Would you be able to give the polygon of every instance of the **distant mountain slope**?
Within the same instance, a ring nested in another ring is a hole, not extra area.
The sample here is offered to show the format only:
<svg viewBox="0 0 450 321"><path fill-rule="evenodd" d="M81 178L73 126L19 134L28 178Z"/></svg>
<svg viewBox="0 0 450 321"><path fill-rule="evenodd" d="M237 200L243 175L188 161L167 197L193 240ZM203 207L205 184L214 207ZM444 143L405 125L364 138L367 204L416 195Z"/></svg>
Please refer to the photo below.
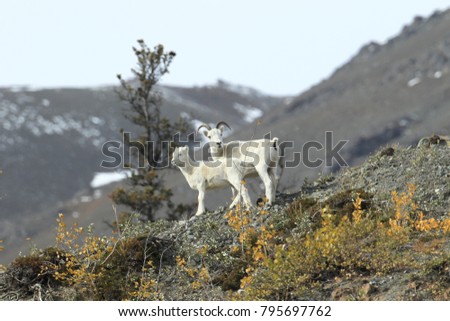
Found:
<svg viewBox="0 0 450 321"><path fill-rule="evenodd" d="M274 108L263 117L262 124L257 130L256 136L261 136L268 131L282 139L295 141L295 151L300 151L304 143L310 141L324 142L325 131L333 131L335 145L338 140L349 140L341 152L349 164L360 163L364 157L382 145L397 142L405 144L414 144L421 136L433 134L448 134L450 130L450 10L440 13L436 13L427 19L416 17L412 23L404 27L400 34L381 45L372 42L363 47L350 61L335 71L333 75L295 98L287 105ZM318 171L326 173L330 170L322 166L315 169L302 167L286 171L283 181L285 187L298 188L304 177L317 175ZM249 138L252 134L253 128L239 135ZM321 151L310 155L311 159L324 156ZM288 150L289 159L293 150Z"/></svg>

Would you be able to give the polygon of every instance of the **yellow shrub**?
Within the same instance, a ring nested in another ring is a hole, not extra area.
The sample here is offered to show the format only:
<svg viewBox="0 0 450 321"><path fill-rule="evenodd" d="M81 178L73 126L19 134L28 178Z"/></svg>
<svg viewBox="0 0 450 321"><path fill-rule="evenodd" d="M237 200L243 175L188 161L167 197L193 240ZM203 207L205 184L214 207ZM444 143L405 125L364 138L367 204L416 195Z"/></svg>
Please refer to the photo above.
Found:
<svg viewBox="0 0 450 321"><path fill-rule="evenodd" d="M153 263L150 259L142 268L140 276L134 281L132 289L127 292L127 299L130 300L142 301L143 300L157 300L162 299L162 296L158 289L158 284L154 277L154 268Z"/></svg>
<svg viewBox="0 0 450 321"><path fill-rule="evenodd" d="M408 261L408 257L397 255L394 250L405 244L401 240L390 237L388 232L390 228L368 217L361 208L361 200L358 195L354 203L354 209L351 221L345 214L338 223L333 216L322 210L322 226L301 239L288 238L283 245L271 245L269 253L263 252L263 264L252 264L247 270L249 275L241 281L241 286L244 291L240 294L235 296L236 299L265 300L309 299L308 293L315 287L316 283L339 275L349 276L353 274L370 273L386 273L404 266Z"/></svg>
<svg viewBox="0 0 450 321"><path fill-rule="evenodd" d="M185 259L178 255L176 258L176 262L178 270L183 273L187 277L189 284L190 288L194 291L209 287L211 286L212 282L209 270L206 266L202 266L201 268L189 266ZM199 250L200 255L204 251L204 247Z"/></svg>
<svg viewBox="0 0 450 321"><path fill-rule="evenodd" d="M418 204L413 200L416 186L412 184L408 184L407 191L400 194L400 195L395 191L392 192L392 199L395 209L395 216L389 222L391 235L399 236L401 233L405 234L405 230L406 228L421 232L424 232L437 235L440 234L445 234L450 232L450 217L446 217L440 220L435 219L433 217L426 219L423 213L419 208Z"/></svg>
<svg viewBox="0 0 450 321"><path fill-rule="evenodd" d="M120 235L118 239L112 236L97 236L92 234L84 235L86 231L75 223L68 227L64 220L64 215L59 213L56 240L59 249L64 252L64 257L60 257L64 267L53 265L43 267L42 273L51 273L55 279L73 286L83 298L105 300L139 300L160 298L154 273L153 261L146 257L145 250L140 248L143 241L138 238L125 238ZM140 263L135 260L142 260Z"/></svg>

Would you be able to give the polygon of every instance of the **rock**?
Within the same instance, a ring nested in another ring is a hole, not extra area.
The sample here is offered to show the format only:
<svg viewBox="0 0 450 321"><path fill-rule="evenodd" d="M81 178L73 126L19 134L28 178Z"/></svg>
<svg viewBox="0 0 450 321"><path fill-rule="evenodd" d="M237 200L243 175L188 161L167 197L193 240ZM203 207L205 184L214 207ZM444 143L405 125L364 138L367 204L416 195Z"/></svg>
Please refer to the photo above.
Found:
<svg viewBox="0 0 450 321"><path fill-rule="evenodd" d="M368 300L370 295L376 292L376 287L372 284L369 282L363 285L360 290L361 296Z"/></svg>
<svg viewBox="0 0 450 321"><path fill-rule="evenodd" d="M442 146L446 146L450 147L450 137L448 136L444 136L435 135L428 137L424 137L418 141L417 147L425 148L429 148L434 145Z"/></svg>
<svg viewBox="0 0 450 321"><path fill-rule="evenodd" d="M381 157L386 156L393 156L395 151L394 148L390 147L388 148L387 148L381 151L380 154Z"/></svg>

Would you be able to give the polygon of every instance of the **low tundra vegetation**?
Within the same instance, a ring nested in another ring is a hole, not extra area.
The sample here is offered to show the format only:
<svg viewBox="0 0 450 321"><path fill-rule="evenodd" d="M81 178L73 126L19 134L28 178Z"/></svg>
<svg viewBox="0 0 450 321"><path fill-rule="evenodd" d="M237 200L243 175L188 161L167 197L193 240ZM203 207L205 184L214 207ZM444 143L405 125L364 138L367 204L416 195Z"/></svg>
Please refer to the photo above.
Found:
<svg viewBox="0 0 450 321"><path fill-rule="evenodd" d="M415 185L409 185L407 192L398 193L393 191L387 213L380 213L370 208L363 209L363 204L369 200L361 198L361 191L356 192L354 200L346 203L343 207L352 210L342 214L340 208L332 208L329 202L320 211L320 222L310 232L305 235L295 233L283 236L283 243L276 243L276 232L272 232L269 244L264 243L264 253L253 260L247 269L249 275L241 280L241 291L232 298L251 300L278 300L319 299L323 297L323 284L338 279L388 275L397 272L420 270L425 262L418 257L427 255L431 261L425 263L428 271L434 269L449 272L447 252L450 218L447 216L440 219L426 218L414 200ZM291 217L296 214L300 220L312 215L308 208L301 205L304 201L300 199L290 204L286 212ZM434 291L434 295L444 298L448 296L448 276L443 285ZM389 217L387 221L382 218Z"/></svg>
<svg viewBox="0 0 450 321"><path fill-rule="evenodd" d="M349 190L331 195L327 200L320 202L311 197L299 197L278 210L259 208L255 210L239 209L209 213L187 222L133 222L131 217L116 224L117 228L111 236L97 236L92 229L75 225L68 226L62 213L57 219L55 246L19 257L7 267L6 274L10 276L9 287L20 294L20 299L111 300L297 300L324 299L367 299L382 295L382 289L374 287L364 293L359 287L340 297L335 296L341 283L360 279L366 283L397 275L408 275L407 283L416 284L413 291L410 286L396 299L448 299L450 259L449 251L450 218L446 215L438 217L421 211L415 199L415 185L409 184L405 192L392 191L389 200L382 206L374 203L372 195L360 189Z"/></svg>

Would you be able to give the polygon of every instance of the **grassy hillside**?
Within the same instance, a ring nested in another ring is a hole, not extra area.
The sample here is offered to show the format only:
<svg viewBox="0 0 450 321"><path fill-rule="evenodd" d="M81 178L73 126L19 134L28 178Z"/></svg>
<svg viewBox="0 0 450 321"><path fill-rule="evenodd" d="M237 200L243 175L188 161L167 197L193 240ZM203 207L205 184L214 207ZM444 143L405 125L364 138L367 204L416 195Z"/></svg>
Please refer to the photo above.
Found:
<svg viewBox="0 0 450 321"><path fill-rule="evenodd" d="M305 184L298 192L291 194L278 194L276 204L271 208L260 207L250 211L218 209L187 221L159 221L151 223L139 223L131 217L119 217L113 235L98 235L91 228L66 223L66 219L62 213L55 224L57 231L54 247L32 250L28 255L16 258L0 275L0 298L5 300L54 299L65 300L287 300L448 300L450 296L450 194L449 165L450 147L434 145L414 148L391 146L380 150L362 164Z"/></svg>

